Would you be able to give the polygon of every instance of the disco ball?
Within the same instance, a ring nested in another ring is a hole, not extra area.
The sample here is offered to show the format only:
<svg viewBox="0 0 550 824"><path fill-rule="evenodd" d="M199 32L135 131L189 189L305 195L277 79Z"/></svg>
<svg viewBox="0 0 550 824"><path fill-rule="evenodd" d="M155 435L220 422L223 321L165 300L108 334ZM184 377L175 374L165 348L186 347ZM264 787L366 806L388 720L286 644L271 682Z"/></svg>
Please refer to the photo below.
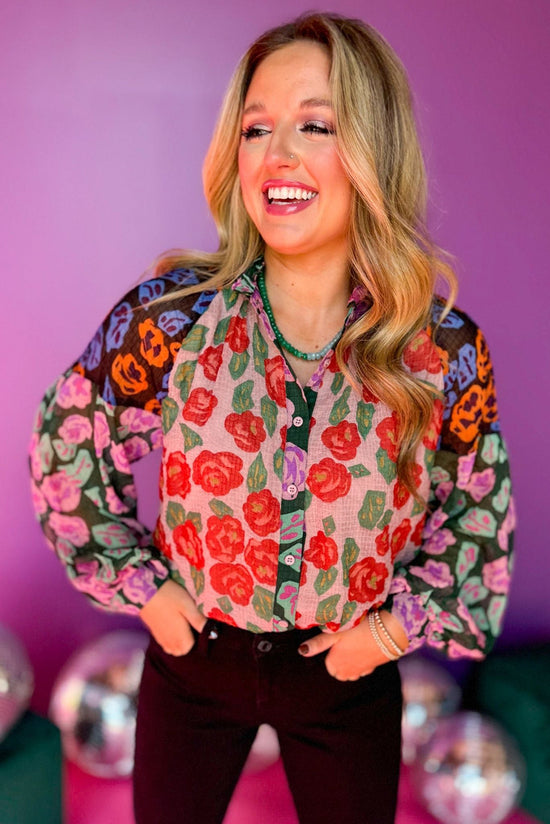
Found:
<svg viewBox="0 0 550 824"><path fill-rule="evenodd" d="M421 657L407 656L399 661L399 668L402 682L403 704L402 735L402 757L405 764L412 764L417 756L418 749L428 741L435 730L439 718L453 714L458 707L461 699L461 690L452 676L441 666Z"/></svg>
<svg viewBox="0 0 550 824"><path fill-rule="evenodd" d="M5 737L28 707L33 692L34 684L33 672L28 657L24 648L17 638L4 626L0 624L0 743Z"/></svg>
<svg viewBox="0 0 550 824"><path fill-rule="evenodd" d="M421 750L413 769L414 786L420 801L432 815L445 824L497 824L505 819L519 802L525 785L525 765L522 757L513 741L497 723L475 712L462 712L439 721L435 732L426 746Z"/></svg>
<svg viewBox="0 0 550 824"><path fill-rule="evenodd" d="M88 773L101 777L127 777L133 768L137 697L148 638L146 633L129 631L113 631L88 644L74 654L61 671L54 685L49 714L61 731L64 754Z"/></svg>
<svg viewBox="0 0 550 824"><path fill-rule="evenodd" d="M251 750L243 770L244 774L255 774L267 768L276 762L279 757L280 751L278 739L276 731L269 724L262 724L259 728Z"/></svg>

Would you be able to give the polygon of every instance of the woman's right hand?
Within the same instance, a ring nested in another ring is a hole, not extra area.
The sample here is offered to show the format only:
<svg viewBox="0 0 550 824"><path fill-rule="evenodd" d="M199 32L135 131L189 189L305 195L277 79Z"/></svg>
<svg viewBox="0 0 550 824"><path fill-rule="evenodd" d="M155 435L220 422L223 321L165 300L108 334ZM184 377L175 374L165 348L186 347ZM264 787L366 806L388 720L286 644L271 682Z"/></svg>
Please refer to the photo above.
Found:
<svg viewBox="0 0 550 824"><path fill-rule="evenodd" d="M192 627L200 633L207 621L197 608L193 600L187 591L173 580L169 580L162 584L155 594L140 611L140 617L147 626L155 639L166 653L176 656L186 655L193 647L195 640L191 628Z"/></svg>

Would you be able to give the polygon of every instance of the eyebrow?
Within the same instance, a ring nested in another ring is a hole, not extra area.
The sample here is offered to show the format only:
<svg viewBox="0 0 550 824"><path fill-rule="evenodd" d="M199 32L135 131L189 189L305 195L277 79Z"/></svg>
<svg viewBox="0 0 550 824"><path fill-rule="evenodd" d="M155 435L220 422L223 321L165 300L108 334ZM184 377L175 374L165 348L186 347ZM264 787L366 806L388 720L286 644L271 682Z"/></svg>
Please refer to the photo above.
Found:
<svg viewBox="0 0 550 824"><path fill-rule="evenodd" d="M315 108L323 107L332 109L334 107L329 99L312 97L301 101L299 107L300 109ZM253 113L263 112L266 108L264 104L260 102L252 102L243 110L243 115L247 115Z"/></svg>

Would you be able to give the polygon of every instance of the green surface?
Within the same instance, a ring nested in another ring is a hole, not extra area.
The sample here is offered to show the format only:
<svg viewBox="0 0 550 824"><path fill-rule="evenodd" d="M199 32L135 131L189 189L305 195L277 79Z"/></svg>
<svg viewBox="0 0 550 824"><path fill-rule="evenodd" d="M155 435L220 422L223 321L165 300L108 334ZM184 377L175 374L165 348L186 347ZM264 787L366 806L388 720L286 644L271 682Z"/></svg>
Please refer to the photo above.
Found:
<svg viewBox="0 0 550 824"><path fill-rule="evenodd" d="M59 730L49 721L28 711L0 744L0 824L62 824L62 760Z"/></svg>
<svg viewBox="0 0 550 824"><path fill-rule="evenodd" d="M539 647L492 655L478 667L474 680L473 693L476 708L496 719L515 739L526 761L527 771L526 791L520 804L545 824L550 824L550 644Z"/></svg>

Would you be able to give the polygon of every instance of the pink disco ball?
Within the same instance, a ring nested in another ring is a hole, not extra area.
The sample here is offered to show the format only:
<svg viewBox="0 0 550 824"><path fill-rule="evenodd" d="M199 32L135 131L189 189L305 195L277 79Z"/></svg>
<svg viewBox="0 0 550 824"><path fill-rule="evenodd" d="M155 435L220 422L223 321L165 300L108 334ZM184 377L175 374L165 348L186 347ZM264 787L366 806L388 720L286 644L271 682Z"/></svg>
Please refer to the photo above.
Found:
<svg viewBox="0 0 550 824"><path fill-rule="evenodd" d="M411 655L405 657L398 662L402 682L403 704L402 735L402 758L405 764L413 764L420 747L427 743L434 732L439 719L450 715L456 711L461 701L461 690L454 678L442 666L419 656Z"/></svg>
<svg viewBox="0 0 550 824"><path fill-rule="evenodd" d="M498 824L508 816L519 802L525 785L525 763L514 742L496 722L475 712L461 712L451 717L440 720L431 739L420 752L413 769L414 786L420 801L431 814L444 824Z"/></svg>
<svg viewBox="0 0 550 824"><path fill-rule="evenodd" d="M72 656L61 671L54 685L50 707L50 716L60 729L64 754L86 772L99 777L126 777L133 770L134 742L137 708L137 698L148 637L147 633L132 631L113 631L86 645Z"/></svg>
<svg viewBox="0 0 550 824"><path fill-rule="evenodd" d="M11 729L27 709L34 689L34 680L32 668L25 649L18 639L4 626L0 624L0 742L4 739Z"/></svg>

